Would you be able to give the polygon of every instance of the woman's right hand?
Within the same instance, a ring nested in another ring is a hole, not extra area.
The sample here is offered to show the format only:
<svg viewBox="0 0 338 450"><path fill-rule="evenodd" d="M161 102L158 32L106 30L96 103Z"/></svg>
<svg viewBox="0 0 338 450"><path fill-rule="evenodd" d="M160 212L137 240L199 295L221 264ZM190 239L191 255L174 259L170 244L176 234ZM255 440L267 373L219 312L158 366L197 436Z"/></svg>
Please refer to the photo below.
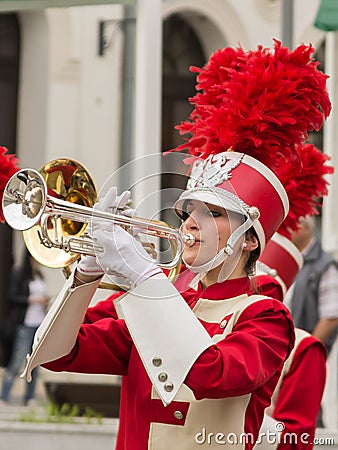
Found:
<svg viewBox="0 0 338 450"><path fill-rule="evenodd" d="M104 196L95 204L93 209L103 212L111 212L117 209L122 209L125 215L132 215L135 210L129 209L125 209L130 199L131 194L130 191L124 191L121 195L117 196L117 187L111 187ZM93 281L99 277L104 275L104 271L99 262L97 257L88 255L81 255L81 258L77 266L74 282L75 285L79 285ZM90 237L93 238L94 231L98 232L104 229L111 228L113 222L101 220L100 222L92 222L88 224L87 231Z"/></svg>

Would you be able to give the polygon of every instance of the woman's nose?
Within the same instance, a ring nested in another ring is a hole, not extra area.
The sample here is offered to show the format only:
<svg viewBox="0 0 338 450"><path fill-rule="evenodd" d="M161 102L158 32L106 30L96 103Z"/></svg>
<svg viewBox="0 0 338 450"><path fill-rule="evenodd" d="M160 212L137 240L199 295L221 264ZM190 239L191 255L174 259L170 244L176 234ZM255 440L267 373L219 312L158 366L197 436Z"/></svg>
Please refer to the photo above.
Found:
<svg viewBox="0 0 338 450"><path fill-rule="evenodd" d="M199 228L199 226L194 213L191 213L184 222L184 227L188 230L194 230L192 229L198 230Z"/></svg>

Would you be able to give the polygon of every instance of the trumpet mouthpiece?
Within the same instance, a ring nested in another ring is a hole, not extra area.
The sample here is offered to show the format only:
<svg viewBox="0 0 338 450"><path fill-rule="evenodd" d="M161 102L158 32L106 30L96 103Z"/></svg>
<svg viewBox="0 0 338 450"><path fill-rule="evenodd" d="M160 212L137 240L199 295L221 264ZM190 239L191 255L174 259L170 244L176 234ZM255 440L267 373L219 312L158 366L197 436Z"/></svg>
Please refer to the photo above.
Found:
<svg viewBox="0 0 338 450"><path fill-rule="evenodd" d="M195 238L192 234L188 233L189 234L184 235L184 241L186 245L190 247L191 246L193 246L195 242Z"/></svg>

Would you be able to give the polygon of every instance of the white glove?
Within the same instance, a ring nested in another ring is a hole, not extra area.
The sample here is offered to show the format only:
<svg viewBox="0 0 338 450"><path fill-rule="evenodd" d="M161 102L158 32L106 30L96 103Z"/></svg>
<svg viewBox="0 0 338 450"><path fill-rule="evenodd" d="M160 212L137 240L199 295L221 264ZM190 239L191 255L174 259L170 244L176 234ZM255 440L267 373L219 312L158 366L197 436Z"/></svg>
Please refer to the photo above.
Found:
<svg viewBox="0 0 338 450"><path fill-rule="evenodd" d="M111 212L116 213L117 209L123 209L123 215L132 216L135 210L130 208L124 209L129 201L131 195L130 191L124 191L121 195L117 196L117 187L111 187L103 198L94 204L94 210L105 212ZM96 257L87 255L82 255L80 260L77 266L77 270L84 275L101 276L105 274ZM88 224L87 231L90 237L93 238L93 231L98 227L111 229L112 225L112 221L104 221L103 219L99 221L97 220Z"/></svg>
<svg viewBox="0 0 338 450"><path fill-rule="evenodd" d="M112 225L109 231L104 225L100 230L97 226L93 232L93 238L104 248L104 252L97 255L99 263L105 273L122 277L127 278L134 288L150 277L163 271L157 265L138 240L118 225Z"/></svg>

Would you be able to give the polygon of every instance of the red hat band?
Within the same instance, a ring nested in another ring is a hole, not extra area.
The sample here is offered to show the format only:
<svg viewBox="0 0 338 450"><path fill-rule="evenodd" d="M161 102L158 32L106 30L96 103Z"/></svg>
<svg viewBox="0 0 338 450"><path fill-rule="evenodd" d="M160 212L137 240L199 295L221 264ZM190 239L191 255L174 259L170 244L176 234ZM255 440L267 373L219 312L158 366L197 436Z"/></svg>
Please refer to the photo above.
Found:
<svg viewBox="0 0 338 450"><path fill-rule="evenodd" d="M282 185L274 173L263 164L254 158L244 154L235 152L224 152L211 156L204 160L197 159L194 163L187 186L187 190L182 193L175 206L176 211L182 210L183 203L187 200L197 200L220 206L228 210L242 214L251 220L259 239L262 252L266 243L272 236L288 214L289 205L287 195Z"/></svg>
<svg viewBox="0 0 338 450"><path fill-rule="evenodd" d="M302 255L298 249L290 240L276 232L268 243L259 259L257 267L258 271L271 275L278 280L282 287L284 294L289 289L298 273L302 267L303 263Z"/></svg>

